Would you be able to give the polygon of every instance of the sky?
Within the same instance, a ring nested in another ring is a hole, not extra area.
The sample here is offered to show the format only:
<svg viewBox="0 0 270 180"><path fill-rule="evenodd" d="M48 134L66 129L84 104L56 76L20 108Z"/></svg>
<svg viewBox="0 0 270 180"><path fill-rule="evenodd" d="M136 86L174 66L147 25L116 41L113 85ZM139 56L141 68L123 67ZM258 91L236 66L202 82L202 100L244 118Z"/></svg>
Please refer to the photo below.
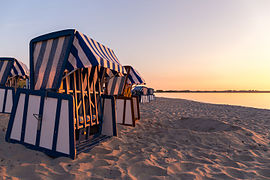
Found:
<svg viewBox="0 0 270 180"><path fill-rule="evenodd" d="M18 0L6 1L0 0L1 5L0 18L0 57L14 57L29 65L29 43L31 39L50 32L73 28L114 50L122 65L131 65L140 72L149 87L166 90L225 90L229 89L242 90L270 90L270 0L203 0L138 0L134 1L128 0L67 0L63 1L57 0L28 0L24 1Z"/></svg>

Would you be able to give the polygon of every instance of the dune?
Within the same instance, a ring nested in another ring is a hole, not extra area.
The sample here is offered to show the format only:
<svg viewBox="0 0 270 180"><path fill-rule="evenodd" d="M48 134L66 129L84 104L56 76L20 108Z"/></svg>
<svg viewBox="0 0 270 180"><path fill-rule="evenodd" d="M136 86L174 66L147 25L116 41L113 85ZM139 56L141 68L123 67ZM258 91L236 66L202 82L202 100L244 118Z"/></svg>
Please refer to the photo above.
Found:
<svg viewBox="0 0 270 180"><path fill-rule="evenodd" d="M0 114L0 176L4 179L93 179L270 179L270 110L235 106L210 104L180 99L156 98L155 101L141 105L141 120L137 121L136 127L117 125L118 136L101 143L88 152L79 154L76 160L62 157L54 159L40 152L28 149L21 145L8 143L4 141L9 115Z"/></svg>

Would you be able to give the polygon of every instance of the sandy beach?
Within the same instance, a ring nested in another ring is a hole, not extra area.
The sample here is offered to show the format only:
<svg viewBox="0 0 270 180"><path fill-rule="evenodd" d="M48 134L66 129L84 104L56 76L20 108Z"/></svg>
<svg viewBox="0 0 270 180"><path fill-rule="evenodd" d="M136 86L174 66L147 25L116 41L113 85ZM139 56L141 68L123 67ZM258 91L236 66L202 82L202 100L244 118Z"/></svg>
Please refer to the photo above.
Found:
<svg viewBox="0 0 270 180"><path fill-rule="evenodd" d="M21 145L17 144L6 143L4 139L9 118L9 115L4 114L0 114L0 176L4 179L82 179L183 179L270 179L270 110L224 105L209 104L179 99L156 98L156 100L145 104L141 104L141 120L136 122L136 127L132 127L117 125L118 137L114 137L100 144L87 153L82 153L74 160L67 158L51 158L41 152L30 150Z"/></svg>

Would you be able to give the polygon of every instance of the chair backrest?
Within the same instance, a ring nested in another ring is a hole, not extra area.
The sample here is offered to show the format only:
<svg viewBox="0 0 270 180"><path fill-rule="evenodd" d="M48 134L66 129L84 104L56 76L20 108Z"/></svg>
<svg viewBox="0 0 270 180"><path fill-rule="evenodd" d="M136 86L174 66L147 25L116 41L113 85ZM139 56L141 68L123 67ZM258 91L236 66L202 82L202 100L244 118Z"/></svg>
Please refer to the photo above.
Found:
<svg viewBox="0 0 270 180"><path fill-rule="evenodd" d="M123 93L124 88L126 79L126 77L114 77L110 79L107 85L107 91L108 95L122 95Z"/></svg>

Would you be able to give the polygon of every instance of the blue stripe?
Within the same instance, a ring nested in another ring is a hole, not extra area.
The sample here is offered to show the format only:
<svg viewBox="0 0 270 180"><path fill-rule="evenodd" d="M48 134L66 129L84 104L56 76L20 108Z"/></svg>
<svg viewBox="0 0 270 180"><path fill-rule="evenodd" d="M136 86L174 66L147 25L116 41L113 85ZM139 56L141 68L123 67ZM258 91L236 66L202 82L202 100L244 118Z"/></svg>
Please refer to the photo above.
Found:
<svg viewBox="0 0 270 180"><path fill-rule="evenodd" d="M7 98L8 89L5 89L4 98L3 102L2 113L5 113L6 100Z"/></svg>
<svg viewBox="0 0 270 180"><path fill-rule="evenodd" d="M101 59L100 61L100 65L103 67L108 68L104 66L104 59Z"/></svg>
<svg viewBox="0 0 270 180"><path fill-rule="evenodd" d="M114 62L113 65L112 69L116 71L116 67L118 67L118 64L117 66Z"/></svg>
<svg viewBox="0 0 270 180"><path fill-rule="evenodd" d="M18 75L19 74L15 67L13 65L13 68L12 68L14 72L15 75Z"/></svg>
<svg viewBox="0 0 270 180"><path fill-rule="evenodd" d="M74 57L76 60L76 67L74 67L74 69L79 68L83 68L83 65L78 55L78 51L74 45L72 45L71 49L71 53Z"/></svg>
<svg viewBox="0 0 270 180"><path fill-rule="evenodd" d="M0 71L2 67L4 62L6 61L0 61Z"/></svg>
<svg viewBox="0 0 270 180"><path fill-rule="evenodd" d="M77 68L78 67L73 67L73 65L68 61L67 60L66 65L65 69L66 69L70 72Z"/></svg>
<svg viewBox="0 0 270 180"><path fill-rule="evenodd" d="M131 75L130 76L130 73L128 77L132 84L135 84L135 82Z"/></svg>
<svg viewBox="0 0 270 180"><path fill-rule="evenodd" d="M44 108L44 103L45 97L43 96L41 96L40 105L39 111L39 115L41 115L41 118L39 123L38 121L38 126L37 130L36 141L35 145L38 146L39 146L40 142L41 129L42 125L43 112Z"/></svg>
<svg viewBox="0 0 270 180"><path fill-rule="evenodd" d="M24 109L23 116L22 125L21 136L21 140L22 144L24 142L25 132L26 125L27 115L28 108L29 98L29 94L25 94L25 100Z"/></svg>
<svg viewBox="0 0 270 180"><path fill-rule="evenodd" d="M62 99L58 98L56 112L55 124L54 128L53 143L52 147L52 151L56 151L57 141L58 133L59 129L59 125L60 117L61 111L60 113L62 103ZM71 123L70 121L69 123Z"/></svg>

